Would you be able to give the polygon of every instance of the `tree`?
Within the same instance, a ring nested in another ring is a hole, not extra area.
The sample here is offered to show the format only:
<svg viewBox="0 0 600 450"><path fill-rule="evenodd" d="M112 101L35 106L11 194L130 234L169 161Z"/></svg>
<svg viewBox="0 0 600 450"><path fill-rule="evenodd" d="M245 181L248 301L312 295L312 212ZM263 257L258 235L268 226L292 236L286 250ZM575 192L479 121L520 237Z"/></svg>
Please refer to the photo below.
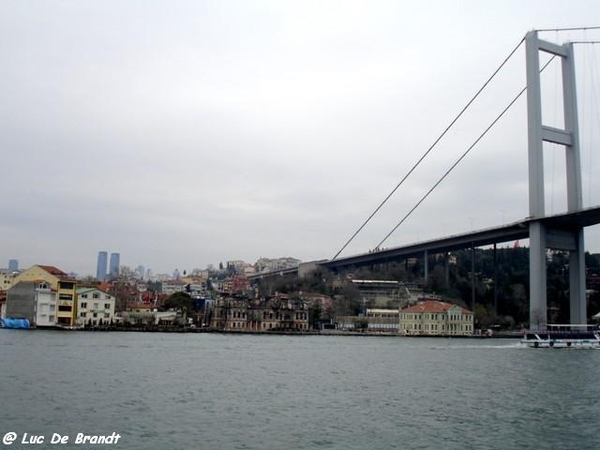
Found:
<svg viewBox="0 0 600 450"><path fill-rule="evenodd" d="M167 298L164 303L164 309L172 309L184 311L196 311L196 305L194 301L188 293L182 292L176 292Z"/></svg>
<svg viewBox="0 0 600 450"><path fill-rule="evenodd" d="M344 316L353 315L357 315L362 311L361 294L359 289L353 283L346 283L342 289L342 295L334 300L334 311L335 315Z"/></svg>
<svg viewBox="0 0 600 450"><path fill-rule="evenodd" d="M476 304L474 313L475 315L475 323L478 328L485 329L489 328L496 323L497 317L490 305L486 305L480 304Z"/></svg>
<svg viewBox="0 0 600 450"><path fill-rule="evenodd" d="M322 309L321 304L319 301L315 301L308 309L309 327L313 329L316 328L316 323L321 319L322 313Z"/></svg>
<svg viewBox="0 0 600 450"><path fill-rule="evenodd" d="M135 272L127 266L121 266L119 274L114 277L111 287L109 290L111 294L115 296L116 300L115 311L123 311L127 309L128 305L135 304L137 300L137 289L135 286Z"/></svg>

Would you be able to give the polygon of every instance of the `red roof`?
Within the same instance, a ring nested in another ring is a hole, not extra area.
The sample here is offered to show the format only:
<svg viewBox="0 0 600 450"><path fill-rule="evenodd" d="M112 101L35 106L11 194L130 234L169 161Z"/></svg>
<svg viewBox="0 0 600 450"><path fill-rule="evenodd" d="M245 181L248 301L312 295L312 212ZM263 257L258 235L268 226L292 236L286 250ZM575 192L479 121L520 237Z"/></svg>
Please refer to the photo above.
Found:
<svg viewBox="0 0 600 450"><path fill-rule="evenodd" d="M423 301L405 309L402 309L401 312L428 313L441 313L445 312L451 308L456 307L460 307L462 314L472 314L472 312L466 309L450 303L440 301L428 300L427 301Z"/></svg>

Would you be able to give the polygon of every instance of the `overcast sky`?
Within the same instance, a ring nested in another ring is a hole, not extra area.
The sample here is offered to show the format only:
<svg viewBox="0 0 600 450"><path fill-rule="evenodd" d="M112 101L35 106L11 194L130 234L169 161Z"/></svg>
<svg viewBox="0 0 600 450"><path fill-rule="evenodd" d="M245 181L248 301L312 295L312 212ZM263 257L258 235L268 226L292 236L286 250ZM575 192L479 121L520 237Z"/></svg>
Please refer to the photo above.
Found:
<svg viewBox="0 0 600 450"><path fill-rule="evenodd" d="M332 257L428 147L530 29L600 25L599 0L398 1L80 1L0 0L0 182L0 268L16 257L23 269L33 264L51 264L82 275L95 273L97 251L120 252L122 265L143 265L157 273L188 270L235 259L253 262L258 258L291 256L305 261ZM385 248L515 221L528 215L525 101L524 97L386 243ZM520 50L483 97L343 254L348 255L373 249L521 89L525 82L524 51ZM599 143L600 45L577 45L585 207L600 205L600 156L590 150ZM549 146L546 156L547 213L565 211L564 151ZM559 75L552 64L544 75L545 120L560 122ZM600 40L599 31L546 33L541 37L560 43L570 40ZM600 233L595 226L586 231L587 250L600 252Z"/></svg>

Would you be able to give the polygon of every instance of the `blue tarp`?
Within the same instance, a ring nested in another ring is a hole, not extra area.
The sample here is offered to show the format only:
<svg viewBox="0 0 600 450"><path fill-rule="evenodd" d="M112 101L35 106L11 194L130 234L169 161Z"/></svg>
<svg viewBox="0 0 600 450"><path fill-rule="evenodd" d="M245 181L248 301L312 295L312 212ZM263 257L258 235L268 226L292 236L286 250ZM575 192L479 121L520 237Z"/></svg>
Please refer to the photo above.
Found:
<svg viewBox="0 0 600 450"><path fill-rule="evenodd" d="M6 319L0 319L0 328L22 329L26 329L30 328L30 324L28 320L26 319L4 318Z"/></svg>

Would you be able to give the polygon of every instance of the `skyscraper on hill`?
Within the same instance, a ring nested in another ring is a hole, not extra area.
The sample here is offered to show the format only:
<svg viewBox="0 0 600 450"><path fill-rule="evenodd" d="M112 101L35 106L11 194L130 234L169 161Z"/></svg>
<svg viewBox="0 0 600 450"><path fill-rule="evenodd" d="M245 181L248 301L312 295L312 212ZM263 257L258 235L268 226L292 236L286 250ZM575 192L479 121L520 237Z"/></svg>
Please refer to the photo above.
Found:
<svg viewBox="0 0 600 450"><path fill-rule="evenodd" d="M109 273L111 278L112 278L116 277L119 273L120 261L120 254L118 253L111 253L110 258L110 262Z"/></svg>
<svg viewBox="0 0 600 450"><path fill-rule="evenodd" d="M96 280L103 281L106 279L107 273L107 252L105 251L100 251L98 255L97 264Z"/></svg>

